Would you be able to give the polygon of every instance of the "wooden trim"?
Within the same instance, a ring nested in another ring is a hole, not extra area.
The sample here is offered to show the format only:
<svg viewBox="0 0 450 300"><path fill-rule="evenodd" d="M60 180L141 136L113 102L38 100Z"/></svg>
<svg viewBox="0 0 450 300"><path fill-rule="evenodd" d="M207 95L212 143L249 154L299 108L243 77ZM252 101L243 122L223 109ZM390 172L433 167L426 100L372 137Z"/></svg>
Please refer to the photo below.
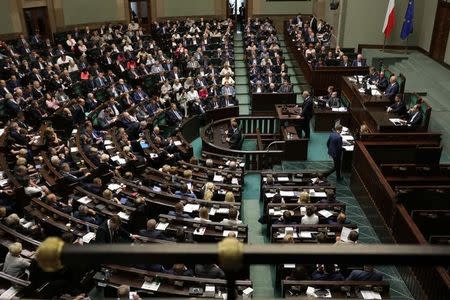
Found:
<svg viewBox="0 0 450 300"><path fill-rule="evenodd" d="M405 49L418 51L434 60L436 62L448 69L450 70L450 65L446 63L443 61L439 61L431 57L430 53L424 49L418 46L409 46L407 47L403 45L387 45L386 44L385 49L400 50L407 50ZM382 49L384 45L378 44L358 44L358 53L361 53L363 48L370 49Z"/></svg>
<svg viewBox="0 0 450 300"><path fill-rule="evenodd" d="M75 27L84 27L88 26L92 29L99 29L102 25L106 25L110 23L113 24L128 24L128 21L126 20L118 20L114 21L105 22L85 23L68 25L62 27L58 27L56 33L64 32L74 30Z"/></svg>
<svg viewBox="0 0 450 300"><path fill-rule="evenodd" d="M206 20L221 19L221 15L204 15L206 16L197 15L191 16L193 15L189 16L181 16L163 17L156 17L156 21L161 22L159 21L172 20L181 20L189 18L196 20L198 20L203 17L205 21Z"/></svg>

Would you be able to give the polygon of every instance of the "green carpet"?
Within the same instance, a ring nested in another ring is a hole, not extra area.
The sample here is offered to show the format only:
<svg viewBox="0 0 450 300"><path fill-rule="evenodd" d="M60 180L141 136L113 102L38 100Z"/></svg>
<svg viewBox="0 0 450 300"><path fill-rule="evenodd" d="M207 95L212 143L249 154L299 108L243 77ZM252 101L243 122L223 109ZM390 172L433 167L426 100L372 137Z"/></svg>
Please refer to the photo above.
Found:
<svg viewBox="0 0 450 300"><path fill-rule="evenodd" d="M242 150L248 151L252 151L256 150L257 143L255 139L245 139L242 146Z"/></svg>

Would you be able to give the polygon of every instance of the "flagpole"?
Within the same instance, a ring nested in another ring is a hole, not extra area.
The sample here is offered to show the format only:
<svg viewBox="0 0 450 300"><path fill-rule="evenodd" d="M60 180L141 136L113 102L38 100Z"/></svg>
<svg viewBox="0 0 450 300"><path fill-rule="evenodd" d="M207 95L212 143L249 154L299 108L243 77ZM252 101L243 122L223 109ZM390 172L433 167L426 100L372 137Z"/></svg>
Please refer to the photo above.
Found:
<svg viewBox="0 0 450 300"><path fill-rule="evenodd" d="M408 37L406 39L406 43L405 54L408 54L408 46L409 34Z"/></svg>
<svg viewBox="0 0 450 300"><path fill-rule="evenodd" d="M382 52L385 52L386 36L385 34L384 36L384 40L383 45Z"/></svg>

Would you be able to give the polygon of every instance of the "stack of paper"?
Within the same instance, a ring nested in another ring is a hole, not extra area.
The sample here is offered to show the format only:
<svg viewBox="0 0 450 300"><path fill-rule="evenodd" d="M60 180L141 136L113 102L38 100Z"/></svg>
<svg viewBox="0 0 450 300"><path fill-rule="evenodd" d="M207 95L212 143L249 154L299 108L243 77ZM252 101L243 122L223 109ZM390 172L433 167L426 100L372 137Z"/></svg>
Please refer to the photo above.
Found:
<svg viewBox="0 0 450 300"><path fill-rule="evenodd" d="M121 211L122 212L117 213L117 214L120 218L125 220L129 220L130 216L127 214Z"/></svg>
<svg viewBox="0 0 450 300"><path fill-rule="evenodd" d="M205 288L203 296L208 297L214 297L215 295L215 287L216 286L207 284L206 283Z"/></svg>
<svg viewBox="0 0 450 300"><path fill-rule="evenodd" d="M92 201L91 199L90 199L86 196L83 197L78 199L77 201L82 204L86 205Z"/></svg>
<svg viewBox="0 0 450 300"><path fill-rule="evenodd" d="M363 299L382 299L380 293L369 290L362 290L360 291L363 297Z"/></svg>
<svg viewBox="0 0 450 300"><path fill-rule="evenodd" d="M144 281L144 282L141 287L143 289L153 291L157 291L159 289L160 283L156 282L150 282Z"/></svg>
<svg viewBox="0 0 450 300"><path fill-rule="evenodd" d="M295 192L293 191L286 191L280 190L280 196L285 197L293 197L295 196Z"/></svg>
<svg viewBox="0 0 450 300"><path fill-rule="evenodd" d="M283 176L281 177L277 177L277 180L280 182L285 182L289 181L289 178L287 176Z"/></svg>
<svg viewBox="0 0 450 300"><path fill-rule="evenodd" d="M329 211L324 209L317 212L323 216L323 217L328 218L332 216L334 214Z"/></svg>
<svg viewBox="0 0 450 300"><path fill-rule="evenodd" d="M86 234L85 234L82 238L83 243L88 243L93 239L94 239L96 235L95 234L94 232L90 232Z"/></svg>
<svg viewBox="0 0 450 300"><path fill-rule="evenodd" d="M218 182L223 182L224 179L222 175L214 175L213 181Z"/></svg>
<svg viewBox="0 0 450 300"><path fill-rule="evenodd" d="M200 206L199 204L186 204L184 207L184 212L191 213L194 211L195 211L199 210Z"/></svg>

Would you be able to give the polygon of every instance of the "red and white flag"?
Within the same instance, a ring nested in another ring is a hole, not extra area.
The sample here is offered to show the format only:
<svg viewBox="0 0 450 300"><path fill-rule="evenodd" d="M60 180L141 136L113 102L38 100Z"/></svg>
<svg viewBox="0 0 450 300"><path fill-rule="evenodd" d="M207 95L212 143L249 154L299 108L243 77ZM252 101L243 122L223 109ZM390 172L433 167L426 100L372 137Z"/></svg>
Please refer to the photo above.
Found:
<svg viewBox="0 0 450 300"><path fill-rule="evenodd" d="M388 39L394 27L395 19L395 14L394 10L395 4L395 0L389 0L389 2L386 14L382 32L384 33L386 38Z"/></svg>

